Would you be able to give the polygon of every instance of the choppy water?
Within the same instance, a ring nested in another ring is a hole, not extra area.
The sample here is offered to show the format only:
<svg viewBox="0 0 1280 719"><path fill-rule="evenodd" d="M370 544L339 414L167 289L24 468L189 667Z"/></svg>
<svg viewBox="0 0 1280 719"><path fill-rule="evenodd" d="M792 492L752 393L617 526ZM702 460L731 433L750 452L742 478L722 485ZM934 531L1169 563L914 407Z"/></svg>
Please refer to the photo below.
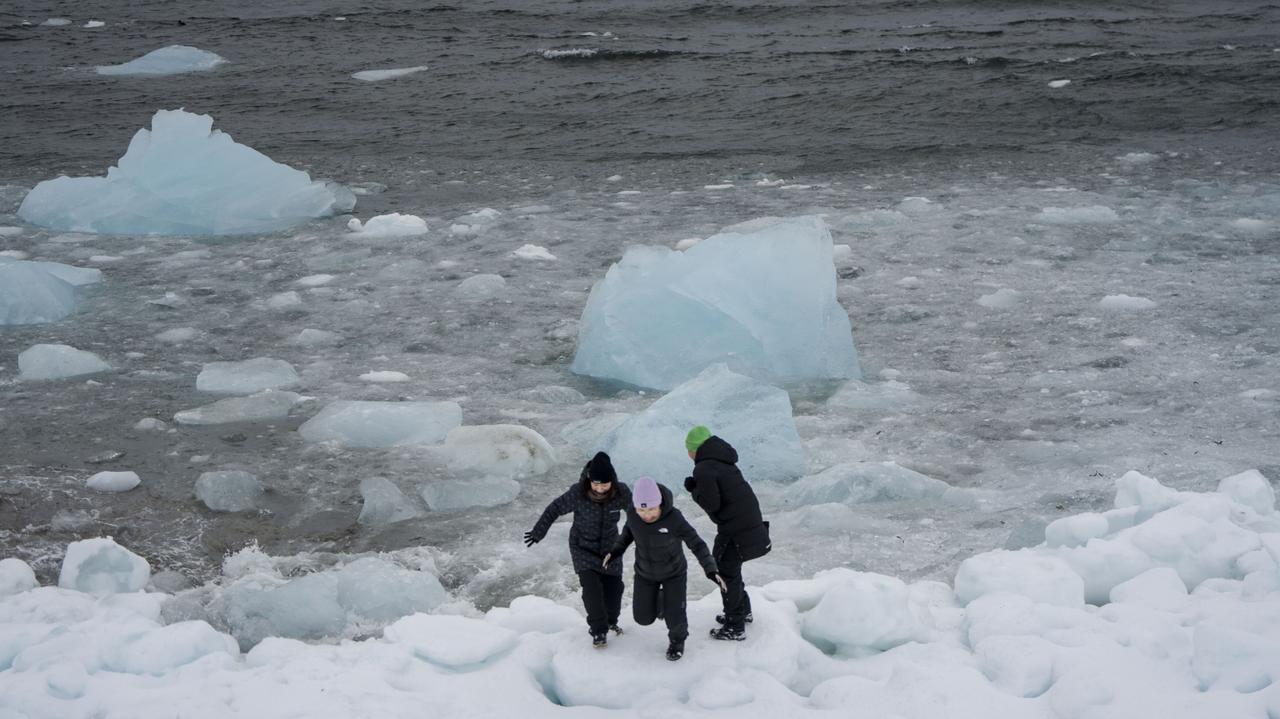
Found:
<svg viewBox="0 0 1280 719"><path fill-rule="evenodd" d="M628 243L670 244L757 216L822 213L859 265L839 285L869 377L891 368L920 398L879 411L833 411L818 392L792 396L812 470L840 461L893 460L976 493L974 508L905 503L856 507L851 520L770 506L781 541L754 581L846 565L914 577L944 577L967 553L1021 540L1059 513L1105 502L1112 478L1135 468L1176 486L1205 488L1224 475L1257 466L1277 479L1280 375L1280 197L1275 149L1280 76L1279 6L1266 2L1036 3L371 3L358 8L318 2L201 4L84 2L0 11L0 56L5 79L0 135L1 222L9 225L24 188L58 173L101 174L158 107L207 112L238 141L320 176L389 187L359 200L358 216L393 210L423 215L433 229L425 240L353 243L339 217L280 234L210 244L185 238L99 238L29 230L0 244L43 259L82 264L95 255L119 255L78 313L60 323L0 331L0 554L27 557L48 578L70 539L110 532L156 564L204 580L225 554L255 539L274 555L303 552L323 564L335 553L428 546L450 587L482 605L528 591L567 592L574 580L552 544L527 553L517 538L582 461L566 434L577 420L644 407L651 399L584 382L568 373L574 326L591 283ZM444 471L414 451L344 451L306 446L292 430L328 399L456 399L468 423L522 422L549 437L564 461L507 508L428 517L376 534L355 527L361 477L387 475L407 490ZM314 402L275 426L190 428L156 436L130 427L208 402L193 385L201 363L265 355L295 363ZM63 342L101 353L120 370L90 383L16 384L15 354L35 342ZM251 469L270 489L267 514L226 516L204 512L191 495L195 476L215 467ZM106 78L91 71L175 42L217 52L231 63L213 73L172 78ZM291 312L270 312L261 300L318 271L339 276ZM145 485L126 496L88 495L82 479L105 468L139 470ZM505 275L508 295L493 303L458 301L457 281L478 271ZM1096 226L1045 223L1042 208L1096 206L1114 209L1117 221ZM490 205L504 214L477 236L451 236L451 218ZM1096 307L1104 294L1149 296L1157 311L1115 316ZM307 326L339 332L337 348L301 348L285 341ZM350 79L354 71L422 65L429 71L377 84ZM993 312L974 301L1003 287L1023 293L1017 309ZM589 401L567 407L538 398L544 385L575 386ZM526 242L547 246L559 261L532 265L508 254ZM380 387L356 379L371 368L404 371L412 382ZM153 339L158 331L194 326L198 338L175 347ZM54 15L74 20L66 28L37 25Z"/></svg>

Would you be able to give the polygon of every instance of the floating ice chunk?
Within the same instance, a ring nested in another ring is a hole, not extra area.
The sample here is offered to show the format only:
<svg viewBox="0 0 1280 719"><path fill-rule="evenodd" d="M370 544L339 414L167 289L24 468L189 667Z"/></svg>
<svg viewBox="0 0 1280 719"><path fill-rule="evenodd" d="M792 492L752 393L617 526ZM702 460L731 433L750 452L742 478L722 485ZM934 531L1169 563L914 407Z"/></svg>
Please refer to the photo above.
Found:
<svg viewBox="0 0 1280 719"><path fill-rule="evenodd" d="M316 274L303 277L295 281L295 284L305 287L310 288L323 286L328 284L334 280L336 276L329 274Z"/></svg>
<svg viewBox="0 0 1280 719"><path fill-rule="evenodd" d="M371 371L358 376L363 381L377 383L389 383L406 382L410 380L409 376L401 372L395 371Z"/></svg>
<svg viewBox="0 0 1280 719"><path fill-rule="evenodd" d="M1098 304L1101 309L1120 311L1137 311L1150 309L1156 307L1157 303L1147 298L1130 296L1125 294L1119 294L1115 295L1106 295Z"/></svg>
<svg viewBox="0 0 1280 719"><path fill-rule="evenodd" d="M1068 547L1083 546L1091 539L1104 536L1111 531L1110 523L1105 515L1089 512L1068 517L1064 517L1051 522L1045 529L1045 540L1048 547Z"/></svg>
<svg viewBox="0 0 1280 719"><path fill-rule="evenodd" d="M493 274L476 274L462 281L457 285L454 291L459 297L476 300L491 298L501 294L505 291L506 283L505 279L499 275Z"/></svg>
<svg viewBox="0 0 1280 719"><path fill-rule="evenodd" d="M870 409L892 409L904 407L919 399L919 395L912 391L907 384L894 380L879 382L864 382L860 380L847 380L827 401L827 406L836 408L865 410Z"/></svg>
<svg viewBox="0 0 1280 719"><path fill-rule="evenodd" d="M206 472L201 474L194 485L197 498L211 510L221 512L239 512L253 509L264 492L262 485L253 474L243 471L230 470Z"/></svg>
<svg viewBox="0 0 1280 719"><path fill-rule="evenodd" d="M579 374L616 380L641 387L670 389L715 363L726 362L733 371L772 381L848 378L860 376L848 316L836 300L836 276L830 234L820 217L775 220L758 228L716 235L681 253L662 247L632 247L593 288L584 309L572 371Z"/></svg>
<svg viewBox="0 0 1280 719"><path fill-rule="evenodd" d="M341 341L341 337L336 333L328 331L311 328L307 328L302 330L296 335L289 339L290 344L306 346L326 346L336 344Z"/></svg>
<svg viewBox="0 0 1280 719"><path fill-rule="evenodd" d="M1053 80L1047 83L1050 88L1056 89L1064 87L1072 83L1071 79L1059 79L1057 80Z"/></svg>
<svg viewBox="0 0 1280 719"><path fill-rule="evenodd" d="M362 223L359 219L353 218L347 223L354 236L362 239L415 236L427 233L428 229L426 222L421 218L413 215L396 213L373 216L366 222Z"/></svg>
<svg viewBox="0 0 1280 719"><path fill-rule="evenodd" d="M581 627L583 620L581 615L573 609L543 597L525 595L512 600L509 607L494 607L486 613L484 620L521 634L533 632L548 634L554 634L567 630Z"/></svg>
<svg viewBox="0 0 1280 719"><path fill-rule="evenodd" d="M1261 515L1269 515L1275 511L1275 492L1269 480L1259 470L1253 469L1222 479L1219 484L1217 491L1230 497L1239 503L1248 507Z"/></svg>
<svg viewBox="0 0 1280 719"><path fill-rule="evenodd" d="M367 82L374 82L401 77L423 71L427 70L429 66L416 66L414 67L398 68L374 70L369 70L356 72L351 76L355 79Z"/></svg>
<svg viewBox="0 0 1280 719"><path fill-rule="evenodd" d="M1130 152L1115 159L1125 164L1132 165L1143 165L1153 163L1160 159L1160 156L1152 153L1144 152Z"/></svg>
<svg viewBox="0 0 1280 719"><path fill-rule="evenodd" d="M36 380L52 380L110 371L112 367L94 353L59 344L37 344L20 353L18 357L19 379L31 381Z"/></svg>
<svg viewBox="0 0 1280 719"><path fill-rule="evenodd" d="M36 587L38 585L33 569L22 560L13 557L0 559L0 598L24 592Z"/></svg>
<svg viewBox="0 0 1280 719"><path fill-rule="evenodd" d="M436 443L444 439L450 431L461 424L462 414L460 406L452 402L392 402L339 400L329 404L315 416L299 427L299 433L309 442L332 441L347 447L379 448L396 445Z"/></svg>
<svg viewBox="0 0 1280 719"><path fill-rule="evenodd" d="M199 332L195 328L189 327L180 327L166 330L156 334L155 337L158 341L170 344L180 344L191 340L198 336Z"/></svg>
<svg viewBox="0 0 1280 719"><path fill-rule="evenodd" d="M1043 555L1030 550L1007 551L999 550L970 557L961 564L955 579L955 591L957 599L966 604L988 594L1006 592L1021 595L1040 603L1069 607L1081 607L1084 603L1084 583L1080 575L1067 563L1058 557Z"/></svg>
<svg viewBox="0 0 1280 719"><path fill-rule="evenodd" d="M890 462L858 462L838 464L817 474L802 478L786 488L784 497L787 504L810 505L833 503L849 504L903 500L919 500L943 497L951 488L945 483Z"/></svg>
<svg viewBox="0 0 1280 719"><path fill-rule="evenodd" d="M1109 224L1118 222L1120 218L1114 210L1109 207L1100 205L1079 207L1045 207L1033 218L1037 222L1056 225L1088 225Z"/></svg>
<svg viewBox="0 0 1280 719"><path fill-rule="evenodd" d="M1239 218L1231 221L1229 224L1232 229L1246 234L1261 235L1268 233L1272 227L1271 223L1264 220L1253 218Z"/></svg>
<svg viewBox="0 0 1280 719"><path fill-rule="evenodd" d="M101 75L146 75L161 76L213 70L217 66L226 63L226 59L214 53L183 45L172 45L149 52L131 61L118 65L96 66L96 72Z"/></svg>
<svg viewBox="0 0 1280 719"><path fill-rule="evenodd" d="M556 405L576 405L585 403L586 399L582 393L571 387L556 385L544 385L520 391L519 398L530 401Z"/></svg>
<svg viewBox="0 0 1280 719"><path fill-rule="evenodd" d="M304 400L302 396L293 392L277 390L265 390L249 396L227 398L204 406L179 412L174 415L174 421L183 425L212 425L239 422L252 422L276 420L286 418L293 406Z"/></svg>
<svg viewBox="0 0 1280 719"><path fill-rule="evenodd" d="M168 425L164 422L155 418L143 418L134 425L134 429L140 431L164 431L168 429Z"/></svg>
<svg viewBox="0 0 1280 719"><path fill-rule="evenodd" d="M675 245L675 250L680 251L685 251L693 247L702 242L703 238L687 238L678 241Z"/></svg>
<svg viewBox="0 0 1280 719"><path fill-rule="evenodd" d="M339 603L348 611L367 619L381 622L390 621L419 612L430 612L448 599L447 593L437 578L429 572L406 569L384 559L369 557L350 562L337 572L337 594Z"/></svg>
<svg viewBox="0 0 1280 719"><path fill-rule="evenodd" d="M450 431L445 439L444 450L452 469L472 472L492 477L521 478L546 473L556 461L551 445L540 434L526 427L508 424L460 426Z"/></svg>
<svg viewBox="0 0 1280 719"><path fill-rule="evenodd" d="M43 26L58 27L67 26L71 24L71 20L66 18L56 17L54 18L49 18L39 24Z"/></svg>
<svg viewBox="0 0 1280 719"><path fill-rule="evenodd" d="M227 621L242 647L253 644L268 636L302 639L318 639L339 633L347 625L347 613L338 600L338 576L333 571L305 575L276 586L264 587L254 581L236 582L226 591Z"/></svg>
<svg viewBox="0 0 1280 719"><path fill-rule="evenodd" d="M68 547L61 567L58 586L96 595L140 591L145 587L150 576L150 566L146 560L114 542L109 536L72 542Z"/></svg>
<svg viewBox="0 0 1280 719"><path fill-rule="evenodd" d="M47 271L38 263L19 261L5 261L0 258L0 325L19 325L45 323L59 320L71 314L75 306L75 293L73 285Z"/></svg>
<svg viewBox="0 0 1280 719"><path fill-rule="evenodd" d="M125 492L133 489L140 484L140 478L136 472L128 471L104 471L92 475L86 482L87 488L102 492Z"/></svg>
<svg viewBox="0 0 1280 719"><path fill-rule="evenodd" d="M789 397L785 391L732 372L722 364L715 364L653 403L649 408L632 416L599 440L598 448L608 452L616 466L625 467L629 476L647 475L677 484L693 469L684 445L684 438L690 427L702 424L735 447L739 454L738 464L748 481L793 479L804 474L804 454L794 422Z"/></svg>
<svg viewBox="0 0 1280 719"><path fill-rule="evenodd" d="M307 173L275 162L212 128L212 117L162 109L153 117L151 130L138 130L117 166L109 169L105 177L61 177L39 183L23 200L18 213L27 222L57 230L114 234L211 235L255 234L280 230L313 218L346 211L354 207L354 196L344 188L312 181Z"/></svg>
<svg viewBox="0 0 1280 719"><path fill-rule="evenodd" d="M363 502L362 509L358 519L359 524L379 526L415 518L422 514L412 505L411 500L390 480L384 477L373 477L362 480L359 487Z"/></svg>
<svg viewBox="0 0 1280 719"><path fill-rule="evenodd" d="M981 296L976 302L985 307L993 309L1008 309L1016 306L1022 302L1022 294L1018 291L1007 288L1002 288L993 293Z"/></svg>
<svg viewBox="0 0 1280 719"><path fill-rule="evenodd" d="M102 271L95 268L78 267L55 262L34 261L21 263L36 268L56 277L76 287L84 286L101 282L103 276ZM6 262L3 258L0 262Z"/></svg>
<svg viewBox="0 0 1280 719"><path fill-rule="evenodd" d="M897 211L909 216L919 216L935 214L942 210L942 206L925 197L908 197L900 201L896 207Z"/></svg>
<svg viewBox="0 0 1280 719"><path fill-rule="evenodd" d="M511 253L518 259L530 260L553 261L558 259L544 247L531 244L526 244Z"/></svg>
<svg viewBox="0 0 1280 719"><path fill-rule="evenodd" d="M519 494L521 487L520 482L504 477L484 477L476 478L457 477L424 483L420 488L421 496L431 510L444 512L460 510L475 507L491 507L506 504L514 500Z"/></svg>
<svg viewBox="0 0 1280 719"><path fill-rule="evenodd" d="M106 24L105 22L97 20L89 20L84 23L83 28L92 29L104 27Z"/></svg>
<svg viewBox="0 0 1280 719"><path fill-rule="evenodd" d="M417 614L400 620L385 628L383 634L387 641L404 646L420 658L435 664L457 670L475 667L514 647L518 638L514 632L484 621L458 616Z"/></svg>
<svg viewBox="0 0 1280 719"><path fill-rule="evenodd" d="M265 301L265 308L275 311L282 311L294 309L302 306L303 304L301 297L297 291L291 290L274 294Z"/></svg>
<svg viewBox="0 0 1280 719"><path fill-rule="evenodd" d="M853 655L870 650L883 651L907 642L924 638L924 630L911 612L906 585L899 579L882 575L844 570L831 570L840 577L823 595L814 608L805 614L802 634L813 643L833 648L838 654Z"/></svg>
<svg viewBox="0 0 1280 719"><path fill-rule="evenodd" d="M270 389L278 389L298 384L300 378L292 365L285 361L272 358L260 357L242 361L205 363L197 377L196 388L200 391L235 394L255 393Z"/></svg>

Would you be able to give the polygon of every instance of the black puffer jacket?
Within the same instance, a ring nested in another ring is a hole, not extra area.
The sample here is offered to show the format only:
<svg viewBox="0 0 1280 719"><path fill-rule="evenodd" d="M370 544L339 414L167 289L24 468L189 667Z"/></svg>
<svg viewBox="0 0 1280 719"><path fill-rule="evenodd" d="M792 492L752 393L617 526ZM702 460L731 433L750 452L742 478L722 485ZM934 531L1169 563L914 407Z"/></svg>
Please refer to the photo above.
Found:
<svg viewBox="0 0 1280 719"><path fill-rule="evenodd" d="M688 567L682 544L687 545L708 577L717 573L717 567L706 544L698 535L679 510L673 507L673 495L667 487L658 484L662 496L660 517L651 524L641 519L633 507L628 507L626 523L611 551L613 559L620 558L633 541L636 545L635 569L638 576L655 581L665 580L687 572Z"/></svg>
<svg viewBox="0 0 1280 719"><path fill-rule="evenodd" d="M622 562L616 558L606 567L602 567L602 559L618 538L618 525L622 510L631 506L631 491L625 483L613 482L613 495L604 501L596 501L590 495L590 481L585 466L578 482L548 505L536 523L532 531L534 538L541 541L557 518L570 512L574 515L569 534L569 546L575 572L595 571L617 576L622 575Z"/></svg>
<svg viewBox="0 0 1280 719"><path fill-rule="evenodd" d="M769 550L770 542L757 497L736 466L738 456L734 448L718 436L711 436L699 447L694 458L695 464L692 476L685 479L685 486L696 503L705 510L717 527L717 534L715 542L716 556L731 542L737 544L745 559L761 556Z"/></svg>

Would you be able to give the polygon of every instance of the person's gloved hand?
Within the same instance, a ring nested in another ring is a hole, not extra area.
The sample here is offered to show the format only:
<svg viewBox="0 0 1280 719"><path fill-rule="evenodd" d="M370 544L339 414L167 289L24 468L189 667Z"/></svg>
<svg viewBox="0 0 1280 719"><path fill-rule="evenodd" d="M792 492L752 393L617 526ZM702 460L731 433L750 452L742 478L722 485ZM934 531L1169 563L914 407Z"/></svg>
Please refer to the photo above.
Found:
<svg viewBox="0 0 1280 719"><path fill-rule="evenodd" d="M694 478L691 476L687 476L684 481L684 486L687 491L692 492L696 485Z"/></svg>
<svg viewBox="0 0 1280 719"><path fill-rule="evenodd" d="M524 533L524 542L528 548L539 542L543 537L532 531L528 531Z"/></svg>
<svg viewBox="0 0 1280 719"><path fill-rule="evenodd" d="M720 587L721 591L727 593L728 590L727 585L722 576L716 572L709 572L706 576Z"/></svg>

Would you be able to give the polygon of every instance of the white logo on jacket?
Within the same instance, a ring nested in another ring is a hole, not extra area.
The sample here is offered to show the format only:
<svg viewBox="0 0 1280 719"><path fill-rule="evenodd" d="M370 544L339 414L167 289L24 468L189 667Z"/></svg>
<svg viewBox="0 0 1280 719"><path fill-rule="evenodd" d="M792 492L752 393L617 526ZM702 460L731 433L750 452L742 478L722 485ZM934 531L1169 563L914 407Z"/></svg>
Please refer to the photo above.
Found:
<svg viewBox="0 0 1280 719"><path fill-rule="evenodd" d="M668 528L663 527L665 528L659 528L657 531L660 533L667 533L669 532Z"/></svg>

